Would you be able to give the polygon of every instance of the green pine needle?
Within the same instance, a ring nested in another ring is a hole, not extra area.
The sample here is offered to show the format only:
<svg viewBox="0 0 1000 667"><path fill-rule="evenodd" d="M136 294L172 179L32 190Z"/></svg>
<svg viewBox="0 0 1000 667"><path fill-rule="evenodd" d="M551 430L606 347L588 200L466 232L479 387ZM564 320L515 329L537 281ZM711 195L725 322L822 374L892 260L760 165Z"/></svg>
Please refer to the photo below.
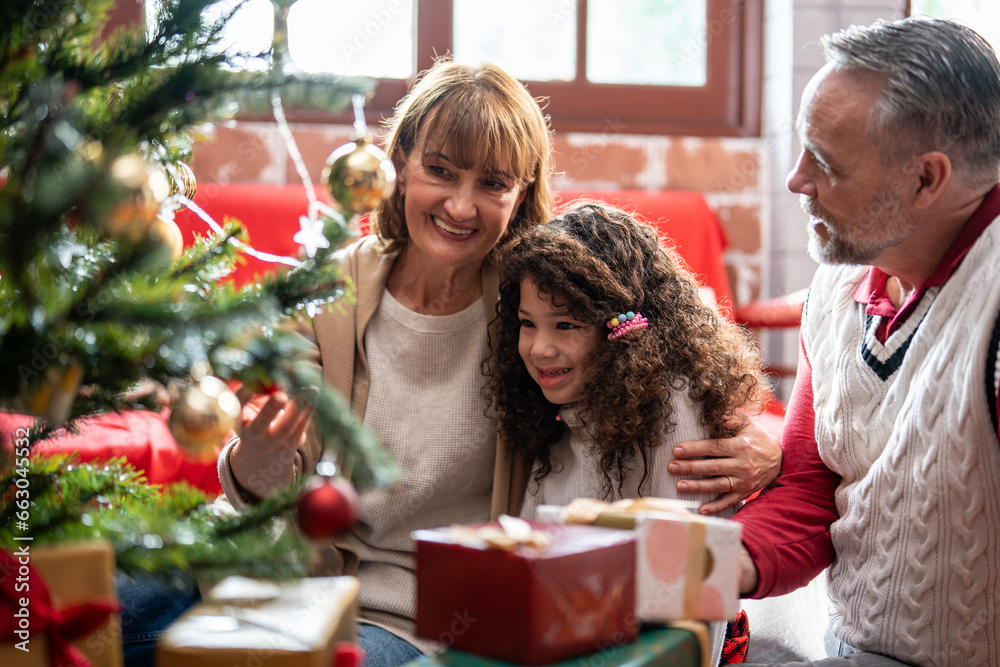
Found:
<svg viewBox="0 0 1000 667"><path fill-rule="evenodd" d="M202 581L213 581L230 574L276 578L305 576L311 553L310 543L297 532L290 520L297 488L263 504L247 515L223 516L203 492L182 482L163 489L147 483L143 475L120 458L102 464L78 463L70 453L32 457L25 467L9 467L0 483L0 541L14 545L14 537L32 537L32 544L40 545L101 538L109 540L116 551L118 568L128 574L144 572L162 575L193 573Z"/></svg>

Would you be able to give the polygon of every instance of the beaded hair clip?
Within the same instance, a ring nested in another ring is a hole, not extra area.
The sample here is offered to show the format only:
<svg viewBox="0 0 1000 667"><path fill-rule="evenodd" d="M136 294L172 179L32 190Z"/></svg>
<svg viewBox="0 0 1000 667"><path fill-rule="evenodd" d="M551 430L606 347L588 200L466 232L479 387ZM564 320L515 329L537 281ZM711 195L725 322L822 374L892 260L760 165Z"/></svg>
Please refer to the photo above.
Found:
<svg viewBox="0 0 1000 667"><path fill-rule="evenodd" d="M636 313L629 311L611 319L607 324L608 328L612 329L611 333L607 336L609 340L617 339L629 331L648 327L648 320L640 313Z"/></svg>

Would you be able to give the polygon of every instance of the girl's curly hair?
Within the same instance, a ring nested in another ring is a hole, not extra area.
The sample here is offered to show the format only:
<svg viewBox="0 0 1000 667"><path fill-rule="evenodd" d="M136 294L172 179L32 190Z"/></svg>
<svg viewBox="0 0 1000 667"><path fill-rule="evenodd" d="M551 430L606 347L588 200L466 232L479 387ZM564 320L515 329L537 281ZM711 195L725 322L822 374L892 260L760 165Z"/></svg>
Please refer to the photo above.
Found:
<svg viewBox="0 0 1000 667"><path fill-rule="evenodd" d="M575 406L597 445L605 481L604 498L611 497L613 489L624 496L621 479L640 456L644 471L636 493L640 495L648 474L651 449L660 441L659 430L674 428L673 407L662 399L668 390L687 391L702 410L701 420L712 437L732 437L732 423L740 411L759 412L762 400L761 361L748 334L701 302L696 282L673 250L662 246L654 228L615 208L591 202L576 202L550 223L526 230L507 243L500 255L500 296L497 319L491 324L491 355L484 365L489 380L484 391L507 446L535 466L535 483L551 473L550 449L566 433L566 425L555 418L560 407L549 403L527 371L518 351L520 284L526 278L577 320L604 324L618 312L634 311L648 318L649 326L599 344L585 364L583 396Z"/></svg>

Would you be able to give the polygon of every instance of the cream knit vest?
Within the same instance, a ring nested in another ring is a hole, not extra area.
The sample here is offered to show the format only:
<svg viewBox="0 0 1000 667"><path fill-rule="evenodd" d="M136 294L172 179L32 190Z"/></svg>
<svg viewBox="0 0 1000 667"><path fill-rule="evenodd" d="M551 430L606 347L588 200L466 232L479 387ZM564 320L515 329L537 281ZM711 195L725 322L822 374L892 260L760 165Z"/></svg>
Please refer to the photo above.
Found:
<svg viewBox="0 0 1000 667"><path fill-rule="evenodd" d="M835 604L834 633L856 649L886 654L917 665L1000 665L1000 448L991 411L996 399L996 330L1000 301L1000 223L994 222L983 234L944 287L926 292L913 316L883 346L873 337L879 318L869 318L851 296L867 270L859 267L821 267L814 278L803 324L804 343L812 368L817 442L824 463L844 478L835 496L840 516L831 529L836 558L829 571L830 594Z"/></svg>

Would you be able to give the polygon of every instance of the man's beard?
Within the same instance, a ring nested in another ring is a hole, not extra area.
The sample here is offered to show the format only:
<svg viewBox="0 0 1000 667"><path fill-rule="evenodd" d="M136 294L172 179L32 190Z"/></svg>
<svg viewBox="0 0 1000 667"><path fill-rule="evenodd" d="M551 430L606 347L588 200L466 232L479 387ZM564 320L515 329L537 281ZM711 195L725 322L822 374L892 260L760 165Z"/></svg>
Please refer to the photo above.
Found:
<svg viewBox="0 0 1000 667"><path fill-rule="evenodd" d="M800 203L804 211L810 216L823 222L828 235L825 239L819 236L811 223L809 227L808 253L817 262L826 264L873 265L882 252L903 242L917 230L913 220L903 214L899 196L889 187L878 192L867 209L859 212L855 220L846 226L841 222L834 226L831 215L813 198L800 195Z"/></svg>

